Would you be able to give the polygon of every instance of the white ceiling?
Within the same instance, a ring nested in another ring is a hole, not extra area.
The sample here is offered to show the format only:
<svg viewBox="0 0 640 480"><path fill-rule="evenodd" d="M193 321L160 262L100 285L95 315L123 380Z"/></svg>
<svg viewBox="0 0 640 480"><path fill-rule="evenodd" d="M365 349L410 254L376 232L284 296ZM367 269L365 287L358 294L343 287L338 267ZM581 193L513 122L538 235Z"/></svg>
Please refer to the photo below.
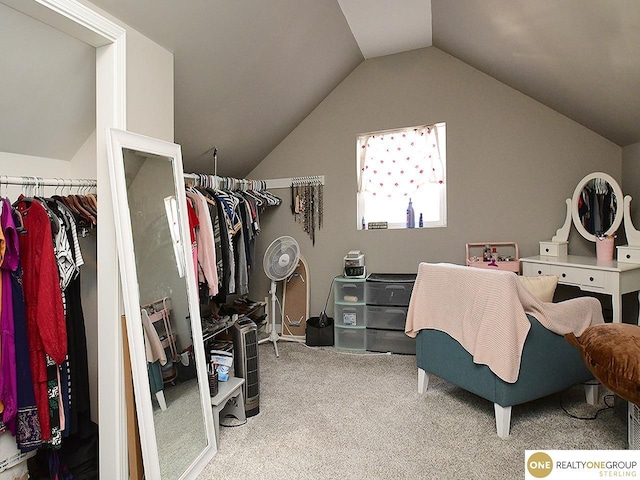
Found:
<svg viewBox="0 0 640 480"><path fill-rule="evenodd" d="M181 143L186 171L212 172L212 147L218 146L220 175L245 176L366 58L420 48L431 44L543 103L623 147L640 141L640 2L633 0L584 1L580 0L404 0L272 0L268 2L207 0L180 2L172 0L95 0L91 1L175 54L175 142ZM45 30L16 18L15 12L0 4L0 36L3 70L12 74L0 76L0 107L6 113L0 133L0 150L67 159L92 132L95 100L86 88L95 84L95 73L86 68L91 50L51 32L34 35L32 29ZM71 51L79 55L77 59L70 58Z"/></svg>
<svg viewBox="0 0 640 480"><path fill-rule="evenodd" d="M365 60L371 58L412 50L432 45L431 24L431 0L407 0L392 2L385 0L337 0L340 6Z"/></svg>

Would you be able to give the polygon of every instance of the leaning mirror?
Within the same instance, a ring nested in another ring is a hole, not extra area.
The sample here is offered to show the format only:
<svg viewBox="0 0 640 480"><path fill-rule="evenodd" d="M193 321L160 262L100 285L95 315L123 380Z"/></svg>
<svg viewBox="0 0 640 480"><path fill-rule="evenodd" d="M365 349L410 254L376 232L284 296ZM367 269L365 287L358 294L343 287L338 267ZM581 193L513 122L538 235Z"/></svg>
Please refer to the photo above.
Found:
<svg viewBox="0 0 640 480"><path fill-rule="evenodd" d="M595 242L597 235L613 235L620 226L623 218L623 201L622 190L616 181L608 174L601 172L595 172L584 177L577 185L572 198L572 219L577 231L586 239Z"/></svg>
<svg viewBox="0 0 640 480"><path fill-rule="evenodd" d="M135 394L135 402L146 478L171 480L195 478L215 453L216 447L197 296L197 288L189 238L188 224L180 145L110 128L108 135L109 162L123 296Z"/></svg>

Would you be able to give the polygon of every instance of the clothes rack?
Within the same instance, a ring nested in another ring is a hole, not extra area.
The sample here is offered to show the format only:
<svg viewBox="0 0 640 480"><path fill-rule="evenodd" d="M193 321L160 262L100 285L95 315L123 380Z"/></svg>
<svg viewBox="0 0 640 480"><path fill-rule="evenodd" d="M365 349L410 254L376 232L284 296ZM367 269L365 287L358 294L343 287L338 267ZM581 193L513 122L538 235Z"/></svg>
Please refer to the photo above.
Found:
<svg viewBox="0 0 640 480"><path fill-rule="evenodd" d="M192 181L199 184L204 182L207 186L219 188L226 188L222 185L236 185L238 188L227 188L237 190L264 190L289 188L293 185L301 183L324 185L325 181L324 175L320 175L280 178L276 179L258 180L240 179L215 175L210 175L190 173L184 173L184 177L186 181Z"/></svg>
<svg viewBox="0 0 640 480"><path fill-rule="evenodd" d="M48 186L48 187L71 188L93 188L97 186L97 181L94 179L77 179L55 178L47 178L32 176L16 176L0 175L0 185L15 185L28 186L36 188Z"/></svg>
<svg viewBox="0 0 640 480"><path fill-rule="evenodd" d="M267 187L264 181L260 180L241 179L230 177L206 174L184 173L185 181L194 183L197 186L201 186L207 188L213 188L222 190L243 191L253 190L256 191L263 191L267 189Z"/></svg>

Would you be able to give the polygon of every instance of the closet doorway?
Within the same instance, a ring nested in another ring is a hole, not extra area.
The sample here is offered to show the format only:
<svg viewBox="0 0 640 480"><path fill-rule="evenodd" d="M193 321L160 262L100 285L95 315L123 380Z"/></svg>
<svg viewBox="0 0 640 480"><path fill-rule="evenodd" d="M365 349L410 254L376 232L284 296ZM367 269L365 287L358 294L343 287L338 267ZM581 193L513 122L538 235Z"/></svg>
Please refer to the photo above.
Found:
<svg viewBox="0 0 640 480"><path fill-rule="evenodd" d="M95 263L100 265L100 270L95 269L92 288L95 293L92 305L85 305L86 313L87 342L90 358L89 365L93 384L92 415L100 426L100 476L104 478L127 478L126 423L124 404L120 320L120 300L113 214L111 204L105 132L109 126L126 130L125 95L125 30L76 0L0 0L1 8L10 8L41 24L47 25L95 49L93 64L95 76L95 129L90 140L81 149L89 160L77 167L69 160L55 158L55 154L34 153L12 146L14 158L7 155L0 144L0 160L3 165L3 174L74 178L83 177L97 179L97 194L102 200L99 207L100 227L97 232ZM32 129L33 125L24 125L21 130L30 131L36 140L38 132ZM24 30L22 42L34 40ZM48 79L44 75L43 82L43 91ZM33 81L31 77L23 81ZM4 90L2 94L12 94Z"/></svg>

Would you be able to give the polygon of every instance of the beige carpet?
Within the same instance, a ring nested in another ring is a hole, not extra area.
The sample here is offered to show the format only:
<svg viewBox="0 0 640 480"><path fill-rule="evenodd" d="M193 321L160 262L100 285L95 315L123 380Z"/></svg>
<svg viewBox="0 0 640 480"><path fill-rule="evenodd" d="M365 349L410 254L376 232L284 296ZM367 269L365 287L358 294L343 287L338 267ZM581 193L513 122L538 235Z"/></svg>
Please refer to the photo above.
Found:
<svg viewBox="0 0 640 480"><path fill-rule="evenodd" d="M563 412L560 399L570 412L582 416L592 416L603 404L593 407L584 402L583 389L578 386L567 392L512 408L511 437L505 440L497 438L492 404L435 377L431 378L428 392L422 396L417 393L417 376L414 356L392 355L346 354L332 348L311 348L288 342L279 342L280 358L276 359L271 342L260 346L260 413L239 427L221 427L220 450L198 478L209 479L510 479L524 478L524 454L526 449L626 449L626 425L611 409L603 412L593 421L573 419Z"/></svg>

